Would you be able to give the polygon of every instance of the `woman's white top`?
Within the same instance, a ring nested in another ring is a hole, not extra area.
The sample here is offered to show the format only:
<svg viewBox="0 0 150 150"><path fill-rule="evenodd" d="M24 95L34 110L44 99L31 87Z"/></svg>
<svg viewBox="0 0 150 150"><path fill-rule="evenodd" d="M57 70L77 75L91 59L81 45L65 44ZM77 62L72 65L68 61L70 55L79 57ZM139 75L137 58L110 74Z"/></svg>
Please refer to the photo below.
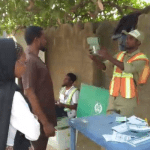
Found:
<svg viewBox="0 0 150 150"><path fill-rule="evenodd" d="M10 118L10 122L7 141L7 146L14 146L14 141L16 134L17 130L24 134L27 139L31 141L37 141L40 135L40 125L39 123L32 112L31 112L27 103L24 98L21 94L20 92L15 92L13 100L11 114Z"/></svg>

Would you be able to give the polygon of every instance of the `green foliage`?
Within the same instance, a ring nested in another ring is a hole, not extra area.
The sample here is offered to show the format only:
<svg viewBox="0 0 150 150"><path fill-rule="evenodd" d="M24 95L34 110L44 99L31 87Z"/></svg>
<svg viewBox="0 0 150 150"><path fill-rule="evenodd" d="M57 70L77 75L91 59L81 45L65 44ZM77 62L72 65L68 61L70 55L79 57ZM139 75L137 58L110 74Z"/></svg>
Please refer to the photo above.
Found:
<svg viewBox="0 0 150 150"><path fill-rule="evenodd" d="M60 24L61 23L72 23L79 21L86 22L90 21L93 22L97 22L105 20L118 20L124 15L128 14L133 11L133 8L140 9L142 9L148 5L149 4L147 4L141 0L104 0L102 1L104 6L104 11L101 11L97 5L97 0L1 0L0 3L0 27L1 31L6 29L7 33L9 33L13 31L18 29L19 27L23 27L31 25L36 25L41 26L45 28L51 26L56 26Z"/></svg>

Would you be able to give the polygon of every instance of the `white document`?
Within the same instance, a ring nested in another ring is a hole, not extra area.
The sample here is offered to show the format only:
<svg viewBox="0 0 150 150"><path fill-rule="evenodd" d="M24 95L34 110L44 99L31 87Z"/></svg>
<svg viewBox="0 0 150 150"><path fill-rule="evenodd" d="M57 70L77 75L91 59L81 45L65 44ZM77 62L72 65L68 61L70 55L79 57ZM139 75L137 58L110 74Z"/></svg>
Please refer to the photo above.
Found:
<svg viewBox="0 0 150 150"><path fill-rule="evenodd" d="M131 136L118 133L119 132L114 131L112 136L112 140L118 142L125 142L131 140Z"/></svg>
<svg viewBox="0 0 150 150"><path fill-rule="evenodd" d="M106 135L102 135L106 141L106 142L110 141L114 141L112 139L112 135L104 134Z"/></svg>
<svg viewBox="0 0 150 150"><path fill-rule="evenodd" d="M126 143L127 143L135 147L138 145L139 145L146 141L149 142L150 138L150 135L145 135L147 136L144 136L140 138L136 138L132 140L127 141Z"/></svg>
<svg viewBox="0 0 150 150"><path fill-rule="evenodd" d="M130 124L128 124L129 130L133 130L141 132L139 131L143 132L146 131L146 132L150 131L150 127L146 126L137 125L135 124L136 125Z"/></svg>
<svg viewBox="0 0 150 150"><path fill-rule="evenodd" d="M122 123L124 124L121 124L117 126L112 127L112 129L120 133L123 133L129 130L128 129L127 123Z"/></svg>
<svg viewBox="0 0 150 150"><path fill-rule="evenodd" d="M127 119L128 121L128 123L133 124L143 125L148 126L147 122L144 120L135 116L132 116Z"/></svg>
<svg viewBox="0 0 150 150"><path fill-rule="evenodd" d="M138 132L146 132L150 131L150 127L149 127L147 122L146 121L135 116L133 116L127 119L128 121L125 123L112 127L113 131L113 134L111 135L106 135L106 134L102 136L104 137L106 141L112 141L124 143L124 142L133 145L131 146L136 146L141 143L145 141L150 140L150 135L147 135L140 137L129 135L121 134L130 130L134 130ZM124 118L116 118L116 121L120 121L120 119L126 119Z"/></svg>
<svg viewBox="0 0 150 150"><path fill-rule="evenodd" d="M131 136L118 133L119 132L114 131L112 135L103 135L103 136L107 142L109 141L122 142L120 143L126 142L130 140L131 140Z"/></svg>

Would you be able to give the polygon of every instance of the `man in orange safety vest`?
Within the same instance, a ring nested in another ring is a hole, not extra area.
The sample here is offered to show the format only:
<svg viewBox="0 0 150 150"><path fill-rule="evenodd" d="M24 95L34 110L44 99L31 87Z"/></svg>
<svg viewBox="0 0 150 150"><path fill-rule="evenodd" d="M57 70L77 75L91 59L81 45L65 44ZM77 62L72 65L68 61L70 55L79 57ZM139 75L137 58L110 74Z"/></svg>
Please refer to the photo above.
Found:
<svg viewBox="0 0 150 150"><path fill-rule="evenodd" d="M110 62L114 69L113 74L113 76L110 84L109 91L110 95L108 108L107 109L107 113L117 112L123 115L128 117L134 114L134 111L137 105L138 100L137 87L138 85L145 84L149 76L150 71L148 58L144 54L140 52L139 47L141 44L143 40L143 36L141 32L137 30L134 30L128 33L125 31L122 33L127 34L126 45L126 51L122 51L113 57L107 52L106 48L100 48L102 49L98 51L98 56L90 55L90 58L95 62L99 69L105 70L106 72L109 68L110 64ZM108 61L103 62L99 59L105 59Z"/></svg>

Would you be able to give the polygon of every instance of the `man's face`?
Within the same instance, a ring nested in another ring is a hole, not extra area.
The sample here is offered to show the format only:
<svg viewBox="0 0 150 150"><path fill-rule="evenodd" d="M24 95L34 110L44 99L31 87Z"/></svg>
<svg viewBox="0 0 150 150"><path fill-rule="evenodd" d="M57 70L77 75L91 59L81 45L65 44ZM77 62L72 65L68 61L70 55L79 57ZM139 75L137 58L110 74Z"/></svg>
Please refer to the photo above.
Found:
<svg viewBox="0 0 150 150"><path fill-rule="evenodd" d="M73 83L70 78L70 77L66 75L63 81L63 85L61 86L69 86L73 84Z"/></svg>
<svg viewBox="0 0 150 150"><path fill-rule="evenodd" d="M46 46L47 42L45 36L44 31L42 31L42 34L40 38L39 39L39 50L46 51Z"/></svg>
<svg viewBox="0 0 150 150"><path fill-rule="evenodd" d="M132 36L131 35L127 35L126 44L126 48L127 50L131 50L139 46L139 42Z"/></svg>

